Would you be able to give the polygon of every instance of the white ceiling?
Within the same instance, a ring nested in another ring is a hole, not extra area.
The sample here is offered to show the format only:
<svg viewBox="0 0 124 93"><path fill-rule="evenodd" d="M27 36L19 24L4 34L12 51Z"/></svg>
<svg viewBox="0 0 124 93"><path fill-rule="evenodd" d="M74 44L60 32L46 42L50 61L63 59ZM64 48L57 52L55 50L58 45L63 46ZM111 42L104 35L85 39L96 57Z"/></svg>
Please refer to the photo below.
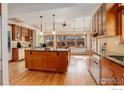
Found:
<svg viewBox="0 0 124 93"><path fill-rule="evenodd" d="M56 15L55 20L56 18L56 24L62 24L64 21L69 24L72 25L72 23L74 19L87 18L91 17L96 9L101 4L95 3L31 3L33 4L29 3L10 3L8 7L9 11L9 18L13 18L15 17L23 21L27 24L31 25L33 24L39 26L40 26L40 16L43 16L43 23L45 22L47 23L47 27L50 28L52 27L52 14L55 14ZM82 21L84 20L79 20ZM57 27L59 27L58 25Z"/></svg>

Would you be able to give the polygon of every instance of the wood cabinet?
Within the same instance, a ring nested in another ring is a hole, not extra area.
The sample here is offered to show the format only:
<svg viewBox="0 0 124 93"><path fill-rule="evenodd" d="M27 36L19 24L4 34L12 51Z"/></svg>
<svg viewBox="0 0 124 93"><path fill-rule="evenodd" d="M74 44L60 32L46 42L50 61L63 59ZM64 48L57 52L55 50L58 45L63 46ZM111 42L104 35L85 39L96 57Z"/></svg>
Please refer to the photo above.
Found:
<svg viewBox="0 0 124 93"><path fill-rule="evenodd" d="M99 35L103 35L103 31L102 27L103 23L103 13L104 11L103 10L104 8L102 4L101 6L96 12L92 18L92 33L96 35L93 36L95 36L95 37ZM96 34L96 33L97 33L98 34Z"/></svg>
<svg viewBox="0 0 124 93"><path fill-rule="evenodd" d="M124 67L121 66L117 64L112 61L105 58L102 58L101 61L101 85L124 85Z"/></svg>
<svg viewBox="0 0 124 93"><path fill-rule="evenodd" d="M15 41L25 41L32 42L33 40L33 30L29 28L24 28L26 27L19 26L15 24L10 24L12 27L12 40Z"/></svg>
<svg viewBox="0 0 124 93"><path fill-rule="evenodd" d="M23 27L22 28L22 36L25 36L23 37L28 36L28 30L30 29Z"/></svg>
<svg viewBox="0 0 124 93"><path fill-rule="evenodd" d="M12 48L12 61L16 61L16 62L20 60L23 60L24 58L24 48Z"/></svg>
<svg viewBox="0 0 124 93"><path fill-rule="evenodd" d="M120 26L121 24L120 31L120 36L121 34L120 41L122 42L119 42L124 44L124 13L122 15L121 13L121 17L120 15L121 19L120 23L121 21Z"/></svg>
<svg viewBox="0 0 124 93"><path fill-rule="evenodd" d="M66 60L70 57L69 56L68 57L69 53L64 53L61 52L57 53L58 58L57 56L55 59L56 59L56 67L57 71L61 71L59 72L66 71L67 70L68 62L68 60ZM61 61L60 62L60 60L61 60Z"/></svg>
<svg viewBox="0 0 124 93"><path fill-rule="evenodd" d="M21 41L22 39L22 28L19 26L13 24L11 25L12 27L12 40L15 41Z"/></svg>
<svg viewBox="0 0 124 93"><path fill-rule="evenodd" d="M124 5L121 5L120 3L119 10L119 14L120 24L119 22L120 28L120 43L123 44L124 44Z"/></svg>
<svg viewBox="0 0 124 93"><path fill-rule="evenodd" d="M67 69L68 65L68 61L69 51L60 51L62 52L58 51L41 51L29 50L25 50L25 60L26 68L33 70L41 70L50 71L61 72L65 72Z"/></svg>
<svg viewBox="0 0 124 93"><path fill-rule="evenodd" d="M119 17L118 14L118 4L111 3L113 4L110 3L105 5L106 9L106 35L113 36L118 35L119 34L119 30L118 23L119 22L118 17Z"/></svg>
<svg viewBox="0 0 124 93"><path fill-rule="evenodd" d="M113 71L111 66L111 62L106 59L101 59L101 84L104 85L114 85L114 80L113 82L114 76L114 71Z"/></svg>
<svg viewBox="0 0 124 93"><path fill-rule="evenodd" d="M105 3L107 4L102 4L98 10L97 11L92 18L92 33L96 35L93 35L96 37L102 35L111 36L115 36L119 34L119 30L118 23L119 22L118 17L119 17L118 12L118 7L119 7L117 3Z"/></svg>

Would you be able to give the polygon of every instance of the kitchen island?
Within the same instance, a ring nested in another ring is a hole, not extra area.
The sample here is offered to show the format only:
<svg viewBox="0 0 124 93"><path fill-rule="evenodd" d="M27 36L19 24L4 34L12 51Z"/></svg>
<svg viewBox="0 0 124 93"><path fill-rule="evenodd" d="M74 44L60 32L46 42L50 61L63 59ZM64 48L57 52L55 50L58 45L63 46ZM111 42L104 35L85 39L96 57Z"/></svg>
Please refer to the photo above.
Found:
<svg viewBox="0 0 124 93"><path fill-rule="evenodd" d="M26 68L28 68L30 70L38 70L49 71L62 72L66 72L68 66L70 50L68 49L28 49L30 50L25 50L25 64Z"/></svg>

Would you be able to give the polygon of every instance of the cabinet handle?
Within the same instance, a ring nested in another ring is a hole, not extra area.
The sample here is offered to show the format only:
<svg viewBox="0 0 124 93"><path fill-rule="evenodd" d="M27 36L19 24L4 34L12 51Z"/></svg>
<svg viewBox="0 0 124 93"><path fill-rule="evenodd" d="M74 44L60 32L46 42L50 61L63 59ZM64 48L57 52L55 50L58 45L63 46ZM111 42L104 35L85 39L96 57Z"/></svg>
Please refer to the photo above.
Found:
<svg viewBox="0 0 124 93"><path fill-rule="evenodd" d="M57 52L57 55L59 55L59 52Z"/></svg>
<svg viewBox="0 0 124 93"><path fill-rule="evenodd" d="M30 55L32 55L32 52L30 52Z"/></svg>

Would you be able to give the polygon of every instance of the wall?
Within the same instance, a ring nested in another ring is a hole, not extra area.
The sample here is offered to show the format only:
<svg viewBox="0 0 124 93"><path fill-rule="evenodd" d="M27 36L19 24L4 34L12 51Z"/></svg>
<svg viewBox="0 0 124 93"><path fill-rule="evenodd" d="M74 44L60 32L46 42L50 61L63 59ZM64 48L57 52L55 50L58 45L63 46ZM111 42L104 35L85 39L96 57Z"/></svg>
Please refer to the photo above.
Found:
<svg viewBox="0 0 124 93"><path fill-rule="evenodd" d="M38 30L36 30L35 39L36 39L35 42L36 45L34 47L40 46L39 45L39 39L40 31Z"/></svg>
<svg viewBox="0 0 124 93"><path fill-rule="evenodd" d="M119 43L119 36L117 36L115 37L107 38L106 40L107 46L106 44L106 49L111 51L114 52L119 53L124 55L124 45L117 44Z"/></svg>
<svg viewBox="0 0 124 93"><path fill-rule="evenodd" d="M39 44L42 43L40 44L44 43L44 37L43 36L39 36L38 38L39 42L38 40Z"/></svg>

